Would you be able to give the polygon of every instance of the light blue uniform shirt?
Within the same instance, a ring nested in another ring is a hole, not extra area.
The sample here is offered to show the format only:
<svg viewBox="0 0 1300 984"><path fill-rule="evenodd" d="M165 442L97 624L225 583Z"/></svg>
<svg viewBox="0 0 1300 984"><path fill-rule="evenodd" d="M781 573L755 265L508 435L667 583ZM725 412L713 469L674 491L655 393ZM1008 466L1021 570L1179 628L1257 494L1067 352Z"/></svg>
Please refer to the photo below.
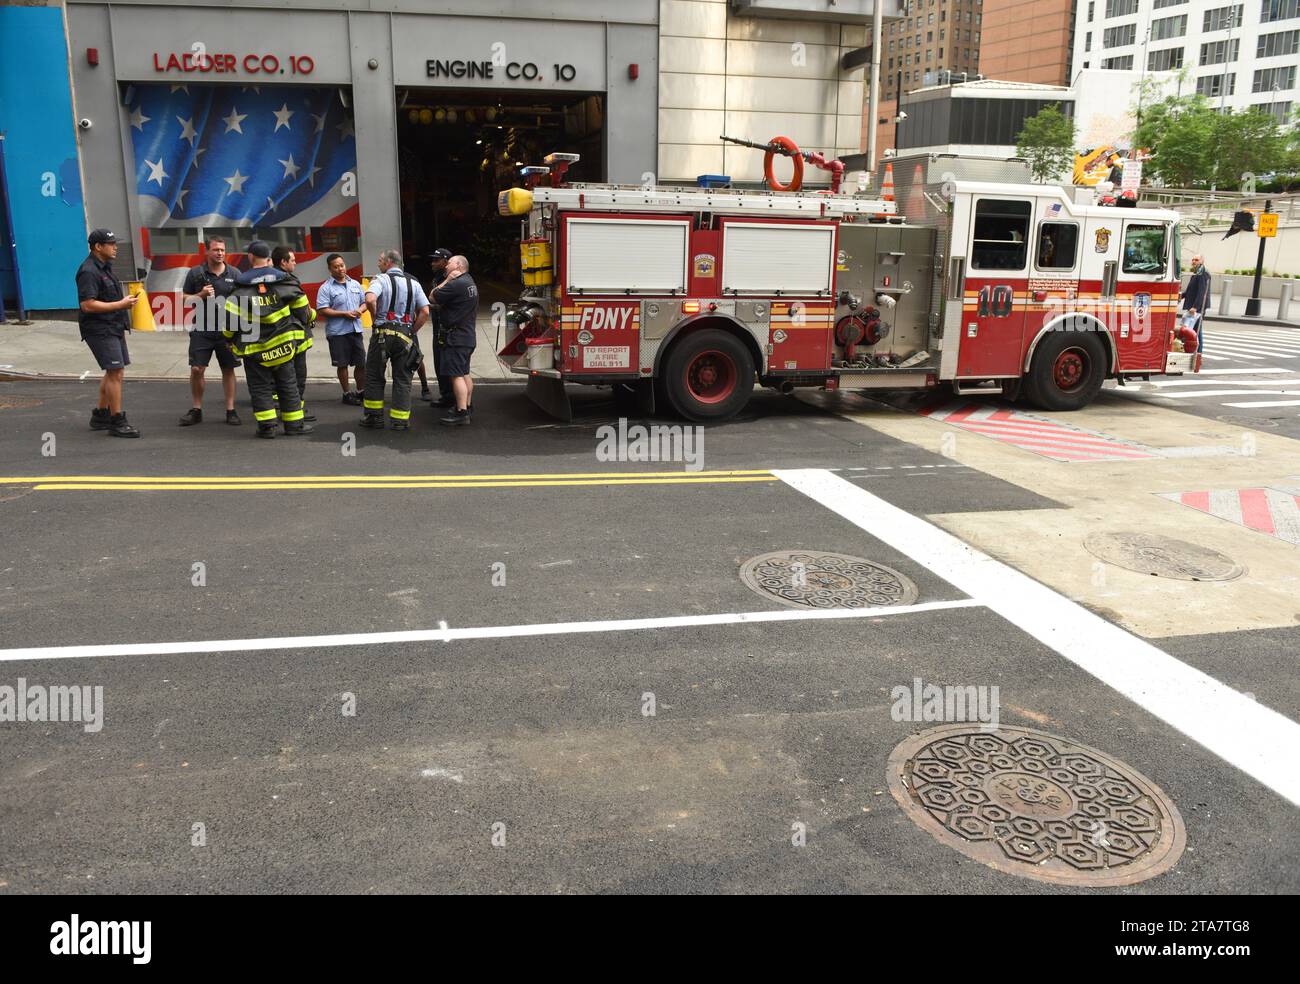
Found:
<svg viewBox="0 0 1300 984"><path fill-rule="evenodd" d="M406 297L407 283L405 275L399 267L393 265L384 273L378 273L371 277L369 283L369 293L374 294L376 298L376 325L384 323L390 310L396 315L398 320L409 314L410 323L414 322L420 311L429 305L429 301L419 281L412 276L410 283L414 299L414 304ZM396 286L397 298L393 300L390 288L389 274Z"/></svg>
<svg viewBox="0 0 1300 984"><path fill-rule="evenodd" d="M360 284L349 276L341 283L331 278L323 283L319 289L316 304L316 309L329 308L337 311L348 310L356 310L364 307L364 293ZM362 320L343 317L324 317L326 336L337 336L353 333L361 333L363 329Z"/></svg>

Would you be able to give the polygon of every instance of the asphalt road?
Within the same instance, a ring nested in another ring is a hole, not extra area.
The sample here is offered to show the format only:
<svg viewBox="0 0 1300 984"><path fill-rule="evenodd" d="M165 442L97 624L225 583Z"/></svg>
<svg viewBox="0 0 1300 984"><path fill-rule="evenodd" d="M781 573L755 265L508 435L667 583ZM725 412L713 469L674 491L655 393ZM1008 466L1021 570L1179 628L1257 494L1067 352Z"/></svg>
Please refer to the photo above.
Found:
<svg viewBox="0 0 1300 984"><path fill-rule="evenodd" d="M91 382L0 386L2 650L51 646L48 654L0 661L0 683L103 685L104 729L87 734L78 723L0 722L0 892L323 892L522 891L1054 893L1073 889L997 872L937 842L902 812L888 791L886 762L895 746L927 725L892 718L890 689L913 682L1000 687L1003 725L1038 728L1095 747L1159 784L1187 822L1187 850L1173 870L1114 893L1298 892L1300 821L1296 805L1096 678L1022 627L982 605L842 620L667 625L543 635L503 631L569 621L633 620L786 610L739 580L744 561L774 550L829 550L866 558L910 578L922 603L962 603L968 596L905 545L889 543L811 499L770 470L825 469L916 518L971 511L1052 517L1060 504L1047 496L792 398L760 393L740 420L705 430L701 472L677 464L600 461L598 428L618 415L601 392L579 394L574 424L549 424L514 386L479 386L471 428L441 428L421 409L410 433L357 431L357 413L324 384L308 391L318 430L307 439L254 440L251 426L175 426L187 404L184 384L127 384L127 408L144 439L124 442L87 430ZM1158 639L1160 649L1294 721L1300 720L1299 627ZM71 657L59 647L267 639L311 636L303 645ZM147 488L51 490L53 476L132 476ZM403 631L424 637L350 642L338 635ZM488 628L484 637L438 641L439 629ZM236 477L285 488L204 488ZM806 847L791 845L792 823L806 824ZM408 488L376 488L378 476L404 479ZM857 401L883 417L908 410Z"/></svg>

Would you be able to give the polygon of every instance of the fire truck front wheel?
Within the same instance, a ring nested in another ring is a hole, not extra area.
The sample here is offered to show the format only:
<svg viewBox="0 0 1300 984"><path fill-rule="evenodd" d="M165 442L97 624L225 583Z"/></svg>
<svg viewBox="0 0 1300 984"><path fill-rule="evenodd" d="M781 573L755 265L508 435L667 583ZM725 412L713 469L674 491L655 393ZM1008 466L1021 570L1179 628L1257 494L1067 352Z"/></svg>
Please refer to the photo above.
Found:
<svg viewBox="0 0 1300 984"><path fill-rule="evenodd" d="M745 406L752 394L754 379L753 359L743 342L727 332L716 329L705 329L685 335L669 351L663 364L662 377L663 391L674 410L688 420L700 422L723 420L735 415Z"/></svg>
<svg viewBox="0 0 1300 984"><path fill-rule="evenodd" d="M1042 409L1060 411L1081 409L1092 401L1101 388L1106 375L1106 346L1095 332L1079 331L1055 331L1044 336L1036 348L1030 370L1024 381L1023 394L1030 403Z"/></svg>

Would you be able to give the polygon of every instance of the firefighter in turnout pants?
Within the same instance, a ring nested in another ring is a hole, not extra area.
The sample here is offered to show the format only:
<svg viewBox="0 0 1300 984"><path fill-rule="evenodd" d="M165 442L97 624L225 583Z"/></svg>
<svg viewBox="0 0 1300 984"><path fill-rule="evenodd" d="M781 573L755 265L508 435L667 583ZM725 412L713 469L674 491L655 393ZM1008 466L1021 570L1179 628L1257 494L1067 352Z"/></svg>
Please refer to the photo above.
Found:
<svg viewBox="0 0 1300 984"><path fill-rule="evenodd" d="M374 324L367 358L361 427L383 429L385 366L392 363L392 395L389 411L393 430L409 430L412 377L422 358L416 334L429 317L429 302L420 283L401 269L401 256L395 249L383 251L379 259L379 275L371 279L365 300Z"/></svg>
<svg viewBox="0 0 1300 984"><path fill-rule="evenodd" d="M276 437L276 395L279 399L279 411L286 435L309 434L314 428L304 424L298 382L294 368L294 357L306 336L305 327L310 305L299 283L271 265L271 247L263 241L255 241L246 249L252 266L239 276L235 287L226 303L227 325L222 334L230 341L232 350L243 360L259 438Z"/></svg>

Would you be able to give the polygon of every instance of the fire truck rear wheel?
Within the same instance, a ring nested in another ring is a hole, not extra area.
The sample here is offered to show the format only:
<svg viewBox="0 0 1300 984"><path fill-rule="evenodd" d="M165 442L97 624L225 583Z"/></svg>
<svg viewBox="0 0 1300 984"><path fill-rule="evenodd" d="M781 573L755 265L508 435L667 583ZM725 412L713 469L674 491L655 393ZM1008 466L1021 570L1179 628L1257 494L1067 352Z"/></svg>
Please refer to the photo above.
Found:
<svg viewBox="0 0 1300 984"><path fill-rule="evenodd" d="M689 333L674 344L663 364L663 390L672 408L683 417L692 421L716 421L732 417L746 405L752 394L754 379L753 359L743 342L727 332L715 328Z"/></svg>
<svg viewBox="0 0 1300 984"><path fill-rule="evenodd" d="M1056 331L1045 335L1036 347L1030 370L1024 380L1023 393L1028 402L1042 409L1060 411L1081 409L1092 401L1101 388L1106 375L1106 347L1097 333L1084 331Z"/></svg>

